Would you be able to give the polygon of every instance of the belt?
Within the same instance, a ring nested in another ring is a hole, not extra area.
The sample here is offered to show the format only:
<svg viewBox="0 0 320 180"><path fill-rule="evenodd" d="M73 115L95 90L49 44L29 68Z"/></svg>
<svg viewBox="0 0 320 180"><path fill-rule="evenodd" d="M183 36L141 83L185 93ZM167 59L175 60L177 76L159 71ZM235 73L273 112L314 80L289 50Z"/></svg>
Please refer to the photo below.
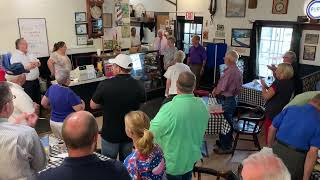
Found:
<svg viewBox="0 0 320 180"><path fill-rule="evenodd" d="M292 146L285 143L277 139L276 142L279 143L279 144L284 146L296 152L302 153L305 154L309 151L305 150L303 150Z"/></svg>

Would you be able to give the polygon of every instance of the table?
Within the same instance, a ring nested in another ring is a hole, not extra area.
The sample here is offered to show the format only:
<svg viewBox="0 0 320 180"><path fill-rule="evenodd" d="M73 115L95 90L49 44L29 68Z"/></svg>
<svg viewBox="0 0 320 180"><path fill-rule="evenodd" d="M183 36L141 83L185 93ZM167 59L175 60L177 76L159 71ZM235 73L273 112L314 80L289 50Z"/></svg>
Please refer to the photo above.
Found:
<svg viewBox="0 0 320 180"><path fill-rule="evenodd" d="M206 134L212 135L213 134L225 134L230 131L231 127L225 118L222 112L221 114L216 114L210 113L209 121L208 122L208 126L206 130ZM213 104L214 98L210 97L202 97L203 101L207 104L205 105L212 104Z"/></svg>
<svg viewBox="0 0 320 180"><path fill-rule="evenodd" d="M260 83L258 82L260 81L255 81L242 85L239 96L238 97L238 101L239 103L243 103L254 106L262 106L262 108L265 104L265 102L262 96L262 88Z"/></svg>
<svg viewBox="0 0 320 180"><path fill-rule="evenodd" d="M49 160L47 165L45 169L41 170L39 173L47 170L51 168L55 168L59 166L63 163L65 157L61 156L67 153L65 146L64 148L63 140L58 139L56 138L52 135L49 136L50 147L50 151ZM111 159L101 154L93 152L96 156L103 161L106 161Z"/></svg>

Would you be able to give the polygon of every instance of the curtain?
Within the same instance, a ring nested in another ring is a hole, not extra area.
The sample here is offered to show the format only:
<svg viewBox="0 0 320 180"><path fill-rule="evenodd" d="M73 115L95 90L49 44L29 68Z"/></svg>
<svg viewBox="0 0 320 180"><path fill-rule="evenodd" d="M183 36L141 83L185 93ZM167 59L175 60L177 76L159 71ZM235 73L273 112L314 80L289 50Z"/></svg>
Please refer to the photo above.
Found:
<svg viewBox="0 0 320 180"><path fill-rule="evenodd" d="M253 23L253 27L251 32L250 47L251 45L250 52L250 59L248 65L248 80L251 81L257 78L258 76L258 62L257 64L258 59L258 55L260 38L262 25L257 21Z"/></svg>

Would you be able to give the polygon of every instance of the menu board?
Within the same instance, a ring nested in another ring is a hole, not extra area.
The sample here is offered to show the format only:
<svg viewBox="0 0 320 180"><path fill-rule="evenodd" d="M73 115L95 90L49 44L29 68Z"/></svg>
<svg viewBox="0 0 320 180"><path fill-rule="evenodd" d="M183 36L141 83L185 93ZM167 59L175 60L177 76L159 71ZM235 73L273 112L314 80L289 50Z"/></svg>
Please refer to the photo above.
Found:
<svg viewBox="0 0 320 180"><path fill-rule="evenodd" d="M47 33L46 21L45 18L18 18L18 22L20 37L23 37L28 43L28 45L29 53L38 58L41 57L45 57L49 56L49 51Z"/></svg>

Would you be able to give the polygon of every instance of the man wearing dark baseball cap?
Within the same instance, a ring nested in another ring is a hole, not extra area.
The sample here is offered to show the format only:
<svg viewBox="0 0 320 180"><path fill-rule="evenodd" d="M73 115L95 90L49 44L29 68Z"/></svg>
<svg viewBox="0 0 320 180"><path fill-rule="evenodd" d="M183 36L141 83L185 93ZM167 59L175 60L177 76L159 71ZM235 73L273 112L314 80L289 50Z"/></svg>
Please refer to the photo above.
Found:
<svg viewBox="0 0 320 180"><path fill-rule="evenodd" d="M22 87L23 85L26 81L26 77L25 73L29 73L29 71L24 68L23 64L19 63L13 63L6 71L6 75L5 77L9 84L10 89L15 98L13 100L14 110L12 115L10 116L9 121L14 123L30 125L30 126L34 127L38 117L37 113L39 109L39 105L33 102L33 101L30 97L24 90Z"/></svg>
<svg viewBox="0 0 320 180"><path fill-rule="evenodd" d="M134 111L139 109L140 104L145 98L144 88L140 84L138 81L131 77L130 72L132 68L132 60L128 55L120 54L114 59L110 61L113 65L113 73L115 76L114 78L106 80L100 83L95 92L90 103L90 108L95 109L102 108L104 112L103 118L102 137L101 141L102 150L102 154L106 155L111 158L116 159L119 153L119 159L122 161L131 153L133 145L131 140L126 134L125 129L124 116L131 111Z"/></svg>

